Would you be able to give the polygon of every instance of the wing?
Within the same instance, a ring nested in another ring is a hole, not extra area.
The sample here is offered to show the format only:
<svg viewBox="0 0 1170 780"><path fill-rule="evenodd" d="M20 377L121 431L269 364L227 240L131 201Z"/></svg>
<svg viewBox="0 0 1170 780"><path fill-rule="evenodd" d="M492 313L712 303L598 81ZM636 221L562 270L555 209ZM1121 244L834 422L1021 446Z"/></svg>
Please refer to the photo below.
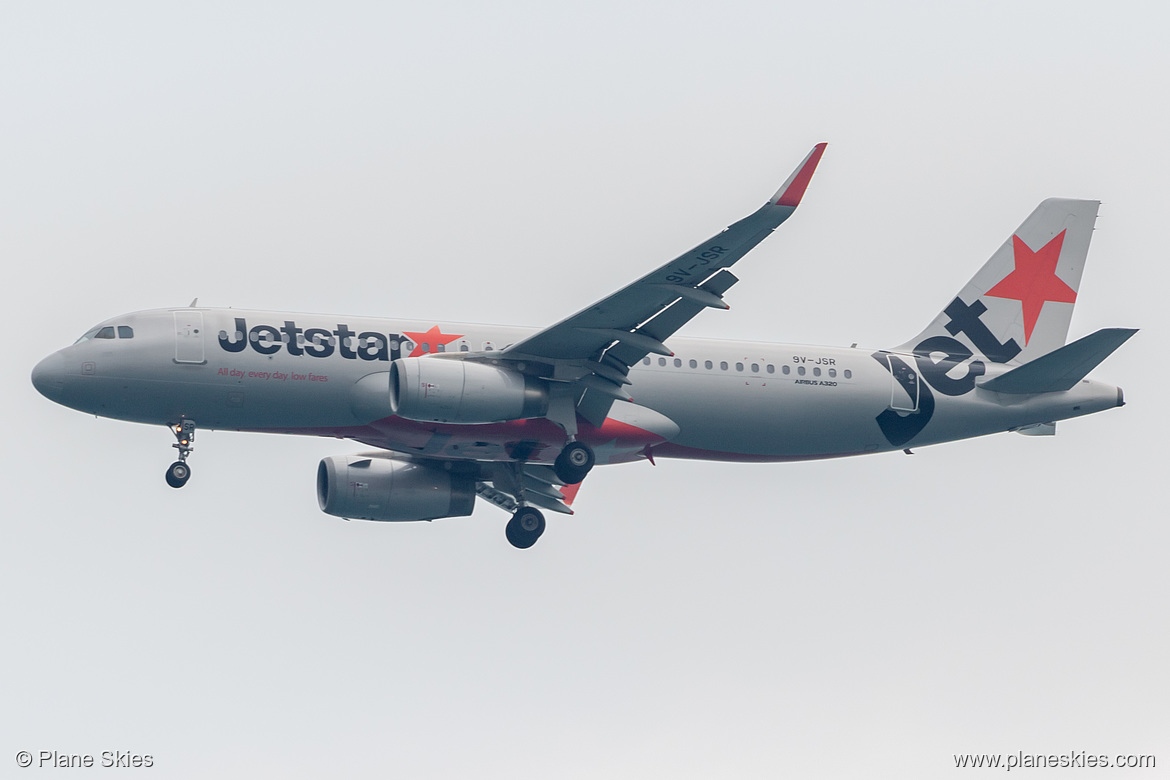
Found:
<svg viewBox="0 0 1170 780"><path fill-rule="evenodd" d="M602 300L510 347L503 356L557 359L588 358L596 355L616 341L632 347L628 354L639 353L625 364L632 365L648 353L672 354L660 343L706 307L728 308L720 296L737 280L727 269L764 239L792 214L799 203L826 146L823 142L817 145L770 200L759 209L696 247ZM679 302L691 312L685 317L654 317Z"/></svg>
<svg viewBox="0 0 1170 780"><path fill-rule="evenodd" d="M650 353L672 355L663 342L705 308L728 308L721 295L739 280L727 269L754 248L792 214L799 204L827 144L817 144L770 200L756 211L682 255L596 303L492 356L496 358L539 362L551 367L552 378L573 384L577 400L576 411L598 426L614 399L631 400L623 388L629 368Z"/></svg>

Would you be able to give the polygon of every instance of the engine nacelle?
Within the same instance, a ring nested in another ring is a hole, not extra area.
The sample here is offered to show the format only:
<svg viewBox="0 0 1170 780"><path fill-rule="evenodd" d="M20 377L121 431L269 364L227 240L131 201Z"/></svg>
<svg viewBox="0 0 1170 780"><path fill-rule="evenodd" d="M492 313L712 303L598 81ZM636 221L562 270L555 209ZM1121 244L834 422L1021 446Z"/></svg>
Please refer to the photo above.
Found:
<svg viewBox="0 0 1170 780"><path fill-rule="evenodd" d="M326 513L345 518L381 521L417 521L471 515L475 500L475 480L471 475L454 473L438 468L397 459L354 456L334 456L322 460L318 467L317 488L319 507Z"/></svg>
<svg viewBox="0 0 1170 780"><path fill-rule="evenodd" d="M466 360L425 357L397 359L391 364L390 381L390 402L394 414L407 419L426 422L463 423L489 423L545 416L548 409L548 388L542 381L508 369Z"/></svg>

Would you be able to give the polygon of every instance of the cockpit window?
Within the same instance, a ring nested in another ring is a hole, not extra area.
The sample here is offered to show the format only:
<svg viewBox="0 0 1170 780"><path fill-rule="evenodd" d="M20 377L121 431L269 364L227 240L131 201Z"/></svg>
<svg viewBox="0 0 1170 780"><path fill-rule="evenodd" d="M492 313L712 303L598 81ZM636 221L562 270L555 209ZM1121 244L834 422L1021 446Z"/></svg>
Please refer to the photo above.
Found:
<svg viewBox="0 0 1170 780"><path fill-rule="evenodd" d="M79 344L85 341L93 339L115 339L115 337L122 339L128 339L134 337L133 327L125 325L117 326L98 326L88 331L76 340L75 344Z"/></svg>

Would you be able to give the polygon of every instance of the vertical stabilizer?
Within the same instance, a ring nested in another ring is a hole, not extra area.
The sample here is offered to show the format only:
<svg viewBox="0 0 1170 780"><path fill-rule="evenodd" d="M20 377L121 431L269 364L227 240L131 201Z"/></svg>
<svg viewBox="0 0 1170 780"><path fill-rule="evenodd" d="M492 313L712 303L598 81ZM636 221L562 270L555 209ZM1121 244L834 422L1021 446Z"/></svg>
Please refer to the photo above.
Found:
<svg viewBox="0 0 1170 780"><path fill-rule="evenodd" d="M1022 364L1058 348L1065 343L1099 205L1098 201L1052 198L1042 202L922 333L900 347L899 351L955 353L955 340L965 349L994 363Z"/></svg>

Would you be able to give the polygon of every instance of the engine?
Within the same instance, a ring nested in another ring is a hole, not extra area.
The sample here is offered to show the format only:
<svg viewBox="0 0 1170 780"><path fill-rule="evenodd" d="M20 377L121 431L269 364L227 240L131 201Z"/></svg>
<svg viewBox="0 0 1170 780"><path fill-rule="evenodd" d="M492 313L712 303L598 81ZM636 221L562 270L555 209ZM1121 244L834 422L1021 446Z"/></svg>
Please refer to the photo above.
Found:
<svg viewBox="0 0 1170 780"><path fill-rule="evenodd" d="M475 500L475 479L470 475L450 472L443 469L398 459L355 456L334 456L322 460L318 466L317 491L320 510L335 516L380 521L417 521L471 515Z"/></svg>
<svg viewBox="0 0 1170 780"><path fill-rule="evenodd" d="M486 364L463 360L421 357L400 359L392 362L390 376L390 396L393 413L407 419L426 422L465 423L490 423L544 416L548 409L548 388L542 381L517 372Z"/></svg>

